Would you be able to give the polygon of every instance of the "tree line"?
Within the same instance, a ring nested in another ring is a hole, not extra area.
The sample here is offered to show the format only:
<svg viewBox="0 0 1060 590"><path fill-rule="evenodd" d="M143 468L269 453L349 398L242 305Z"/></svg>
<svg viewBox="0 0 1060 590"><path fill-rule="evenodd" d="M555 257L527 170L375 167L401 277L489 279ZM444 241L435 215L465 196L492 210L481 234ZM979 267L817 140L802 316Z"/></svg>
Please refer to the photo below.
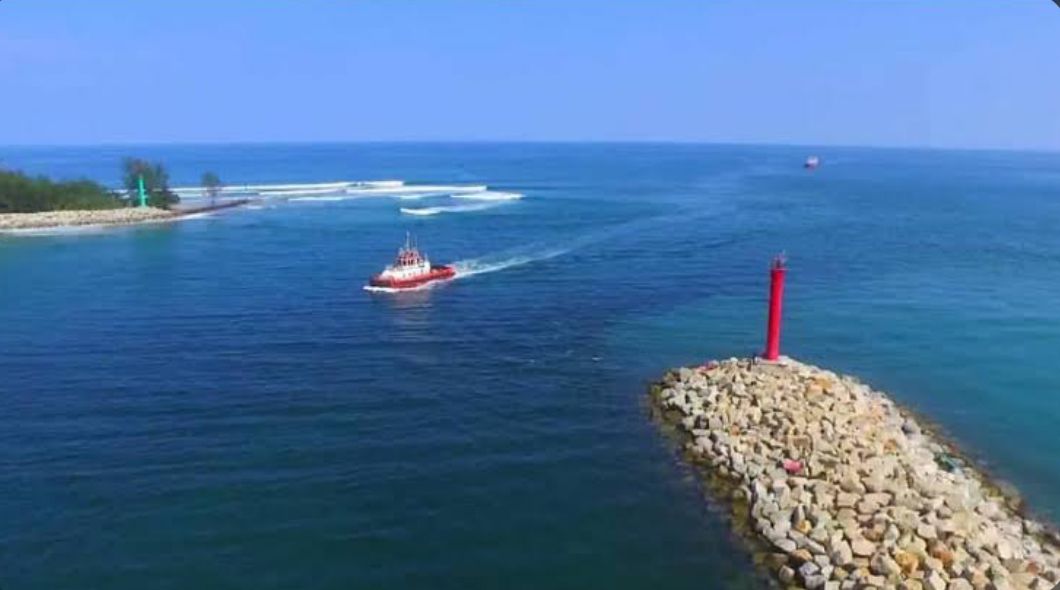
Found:
<svg viewBox="0 0 1060 590"><path fill-rule="evenodd" d="M169 173L162 164L138 158L126 158L122 163L122 186L125 191L114 191L97 182L89 180L55 181L43 176L30 176L19 171L0 169L0 213L26 213L59 210L105 209L136 206L140 205L139 186L142 177L146 198L146 205L167 209L179 204L180 197L169 188ZM211 200L215 201L221 190L222 182L215 172L205 172L202 177L202 184Z"/></svg>

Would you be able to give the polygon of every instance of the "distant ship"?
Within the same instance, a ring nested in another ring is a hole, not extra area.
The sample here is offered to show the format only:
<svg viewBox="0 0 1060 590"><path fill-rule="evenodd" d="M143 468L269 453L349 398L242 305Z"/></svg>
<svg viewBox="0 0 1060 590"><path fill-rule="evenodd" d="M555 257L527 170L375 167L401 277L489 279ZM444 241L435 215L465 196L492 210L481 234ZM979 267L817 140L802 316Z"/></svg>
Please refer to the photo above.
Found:
<svg viewBox="0 0 1060 590"><path fill-rule="evenodd" d="M378 288L401 289L409 289L421 286L431 282L452 279L455 275L455 269L448 265L432 265L425 255L421 254L412 242L411 238L407 233L405 245L399 249L395 262L387 267L379 274L372 277L369 282L370 286Z"/></svg>
<svg viewBox="0 0 1060 590"><path fill-rule="evenodd" d="M810 155L806 160L804 164L804 168L809 169L815 169L820 166L820 161L819 157L815 155Z"/></svg>

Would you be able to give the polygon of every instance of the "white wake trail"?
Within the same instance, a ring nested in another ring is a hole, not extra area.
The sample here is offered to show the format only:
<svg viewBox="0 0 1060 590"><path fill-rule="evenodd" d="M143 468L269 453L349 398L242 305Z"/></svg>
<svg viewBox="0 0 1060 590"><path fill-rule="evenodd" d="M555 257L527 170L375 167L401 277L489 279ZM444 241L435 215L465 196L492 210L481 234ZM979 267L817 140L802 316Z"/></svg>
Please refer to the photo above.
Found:
<svg viewBox="0 0 1060 590"><path fill-rule="evenodd" d="M560 256L569 252L570 248L557 248L548 250L502 258L500 255L487 256L455 262L453 266L456 272L455 279L467 278L472 276L496 272L534 262L546 260Z"/></svg>
<svg viewBox="0 0 1060 590"><path fill-rule="evenodd" d="M568 240L564 244L548 247L541 244L529 245L475 258L457 261L450 264L456 271L452 281L500 271L558 257L580 249L584 247L630 233L639 232L654 226L675 221L683 221L713 214L705 211L683 211L678 213L638 219L589 232ZM384 288L369 288L365 289L386 292L392 291ZM425 288L448 281L440 281L436 283L428 283ZM709 246L718 246L724 244L731 240L725 240L720 243ZM488 203L493 207L501 203Z"/></svg>
<svg viewBox="0 0 1060 590"><path fill-rule="evenodd" d="M637 231L641 231L645 228L674 219L686 219L691 216L687 214L676 215L669 214L650 218L639 219L589 232L573 238L560 245L530 249L526 247L453 263L456 273L455 279L495 272L535 262L551 259L596 243L612 239L617 236Z"/></svg>

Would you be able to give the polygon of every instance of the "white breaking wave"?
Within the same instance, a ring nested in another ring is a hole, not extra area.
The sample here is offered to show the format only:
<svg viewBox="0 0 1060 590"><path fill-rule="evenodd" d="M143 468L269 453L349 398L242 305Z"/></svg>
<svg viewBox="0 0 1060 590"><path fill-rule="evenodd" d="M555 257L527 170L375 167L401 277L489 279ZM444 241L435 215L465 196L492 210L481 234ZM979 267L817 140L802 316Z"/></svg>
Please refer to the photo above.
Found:
<svg viewBox="0 0 1060 590"><path fill-rule="evenodd" d="M410 185L401 180L378 180L376 181L344 181L309 183L257 184L229 184L218 188L219 193L225 196L254 195L285 198L318 195L344 195L362 197L395 197L401 199L417 199L437 196L458 195L472 193L489 193L487 185L457 185L439 184ZM183 186L170 189L181 197L190 200L205 198L208 192L205 187L193 186Z"/></svg>
<svg viewBox="0 0 1060 590"><path fill-rule="evenodd" d="M342 201L353 198L349 196L333 195L331 196L310 196L296 197L289 199L289 201L296 202L301 202L306 201L310 202L317 201L325 202Z"/></svg>
<svg viewBox="0 0 1060 590"><path fill-rule="evenodd" d="M488 187L484 185L406 185L387 186L353 187L345 189L348 194L367 196L407 196L419 193L454 194L485 192Z"/></svg>
<svg viewBox="0 0 1060 590"><path fill-rule="evenodd" d="M273 195L281 194L285 192L319 191L328 190L336 192L358 188L367 190L380 189L392 189L403 185L405 181L397 180L383 180L379 181L346 181L311 183L261 184L246 184L242 185L230 184L218 188L221 194L244 193L254 194L259 193ZM193 186L171 188L173 192L183 197L193 197L206 195L207 191L205 187Z"/></svg>
<svg viewBox="0 0 1060 590"><path fill-rule="evenodd" d="M341 181L339 182L283 184L231 185L222 186L217 189L219 193L226 196L248 194L279 195L303 192L317 192L327 190L333 192L343 191L348 187L359 183L351 181ZM185 186L170 189L183 198L202 198L207 196L209 191L204 187Z"/></svg>
<svg viewBox="0 0 1060 590"><path fill-rule="evenodd" d="M445 192L424 192L420 193L413 193L392 195L399 200L418 200L435 197L441 197L450 196L450 194Z"/></svg>
<svg viewBox="0 0 1060 590"><path fill-rule="evenodd" d="M276 196L280 197L312 195L341 194L345 192L345 189L339 188L320 188L316 189L296 189L286 190L264 191L257 193L264 197L272 197Z"/></svg>
<svg viewBox="0 0 1060 590"><path fill-rule="evenodd" d="M493 201L506 201L522 199L524 195L519 193L509 192L493 191L485 190L485 191L470 193L463 193L451 194L452 198L472 200Z"/></svg>
<svg viewBox="0 0 1060 590"><path fill-rule="evenodd" d="M481 204L445 206L414 208L400 208L401 213L419 216L431 216L446 213L455 213L479 211L494 208L503 203L483 203Z"/></svg>

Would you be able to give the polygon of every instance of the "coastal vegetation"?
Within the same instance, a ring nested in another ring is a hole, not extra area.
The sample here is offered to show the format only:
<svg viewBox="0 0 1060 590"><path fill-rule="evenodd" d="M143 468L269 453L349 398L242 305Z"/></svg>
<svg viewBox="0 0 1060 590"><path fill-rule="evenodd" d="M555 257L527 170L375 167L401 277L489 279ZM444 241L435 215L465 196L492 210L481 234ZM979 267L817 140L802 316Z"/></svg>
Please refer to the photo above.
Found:
<svg viewBox="0 0 1060 590"><path fill-rule="evenodd" d="M147 205L167 210L179 202L179 197L169 189L169 174L162 164L137 158L126 158L123 162L123 186L130 196L130 201L134 204L138 204L139 185L141 177L147 197Z"/></svg>
<svg viewBox="0 0 1060 590"><path fill-rule="evenodd" d="M163 165L136 158L126 158L122 163L124 192L114 191L94 181L88 180L56 181L43 176L30 176L20 171L0 169L0 214L13 213L33 213L53 211L113 209L139 205L139 184L142 177L148 206L167 210L179 202L179 197L169 189L169 174ZM211 197L215 197L221 187L220 178L214 173L210 172L203 175L204 185Z"/></svg>
<svg viewBox="0 0 1060 590"><path fill-rule="evenodd" d="M54 181L42 176L33 177L17 171L0 170L0 213L26 213L61 210L88 210L117 208L126 206L126 202L119 196L98 183L87 180L63 181Z"/></svg>
<svg viewBox="0 0 1060 590"><path fill-rule="evenodd" d="M163 222L182 218L190 214L237 207L246 203L248 199L232 199L218 203L223 187L219 174L212 171L203 172L201 178L204 195L209 197L209 204L180 208L174 207L180 200L179 195L169 187L169 173L162 164L138 158L127 158L122 161L121 188L114 189L90 180L58 181L42 176L31 176L19 171L0 169L0 232L32 231L44 228L84 226L108 226ZM141 188L145 198L141 207Z"/></svg>

